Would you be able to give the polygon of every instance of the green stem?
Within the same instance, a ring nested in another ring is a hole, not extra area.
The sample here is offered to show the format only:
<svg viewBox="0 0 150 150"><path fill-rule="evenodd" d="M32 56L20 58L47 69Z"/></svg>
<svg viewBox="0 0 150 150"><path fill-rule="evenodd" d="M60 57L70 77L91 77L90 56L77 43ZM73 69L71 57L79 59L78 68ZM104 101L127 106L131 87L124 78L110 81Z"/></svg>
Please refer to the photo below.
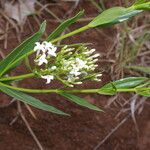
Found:
<svg viewBox="0 0 150 150"><path fill-rule="evenodd" d="M35 74L33 73L29 73L31 74L26 74L18 76L14 76L10 77L0 78L0 81L5 81L16 80L28 78L35 76Z"/></svg>
<svg viewBox="0 0 150 150"><path fill-rule="evenodd" d="M130 88L132 89L117 89L117 92L136 92L136 89L134 88Z"/></svg>
<svg viewBox="0 0 150 150"><path fill-rule="evenodd" d="M0 82L0 86L2 86L15 90L24 92L29 93L96 93L106 95L109 95L104 93L105 92L102 92L98 89L87 89L79 90L81 89L74 90L70 90L54 89L41 89L43 90L39 89L29 89L16 87L5 84ZM136 92L138 90L150 90L150 88L132 88L130 89L117 89L117 92Z"/></svg>
<svg viewBox="0 0 150 150"><path fill-rule="evenodd" d="M0 86L3 86L8 88L11 89L24 92L29 93L60 93L64 92L69 93L97 93L98 89L92 89L78 90L68 90L54 89L29 89L16 87L5 84L0 82Z"/></svg>
<svg viewBox="0 0 150 150"><path fill-rule="evenodd" d="M82 32L90 28L87 24L86 26L84 26L71 32L61 36L51 41L51 43L54 43L61 40L74 35L78 33Z"/></svg>

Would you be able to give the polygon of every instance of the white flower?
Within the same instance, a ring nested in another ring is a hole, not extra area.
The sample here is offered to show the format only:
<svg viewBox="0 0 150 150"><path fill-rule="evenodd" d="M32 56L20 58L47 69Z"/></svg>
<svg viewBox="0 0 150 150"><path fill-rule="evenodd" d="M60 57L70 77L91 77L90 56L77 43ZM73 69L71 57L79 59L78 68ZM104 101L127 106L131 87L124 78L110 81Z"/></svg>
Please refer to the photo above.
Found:
<svg viewBox="0 0 150 150"><path fill-rule="evenodd" d="M45 41L42 43L47 52L48 55L56 57L56 53L57 47L55 47L52 43Z"/></svg>
<svg viewBox="0 0 150 150"><path fill-rule="evenodd" d="M94 51L95 53L96 49L91 49L90 51L84 52L84 54L89 55L91 55Z"/></svg>
<svg viewBox="0 0 150 150"><path fill-rule="evenodd" d="M57 67L56 66L52 66L50 69L52 70L56 70Z"/></svg>
<svg viewBox="0 0 150 150"><path fill-rule="evenodd" d="M52 79L53 81L54 77L53 75L44 75L46 76L42 76L40 77L47 80L46 84L49 84L51 81Z"/></svg>
<svg viewBox="0 0 150 150"><path fill-rule="evenodd" d="M46 51L43 45L38 42L34 43L37 45L34 47L34 51L38 52L36 54L37 57L40 53L41 52L45 53L45 51Z"/></svg>
<svg viewBox="0 0 150 150"><path fill-rule="evenodd" d="M72 74L71 76L69 73L67 81L68 79L69 82L73 82L74 78Z"/></svg>
<svg viewBox="0 0 150 150"><path fill-rule="evenodd" d="M79 72L79 68L75 66L73 66L72 71L71 69L70 74L75 75L73 76L77 76L81 74L81 72Z"/></svg>
<svg viewBox="0 0 150 150"><path fill-rule="evenodd" d="M63 59L62 62L64 71L65 70L71 70L72 68L73 61L72 63L72 61Z"/></svg>
<svg viewBox="0 0 150 150"><path fill-rule="evenodd" d="M101 77L103 75L101 74L97 74L96 77Z"/></svg>
<svg viewBox="0 0 150 150"><path fill-rule="evenodd" d="M46 56L50 55L48 56L52 56L56 57L56 53L57 47L55 47L52 43L46 41L42 42L42 44L39 43L41 42L36 42L35 44L37 45L34 47L34 51L38 52L36 54L36 56L40 56L39 55L42 51L44 55L45 53Z"/></svg>
<svg viewBox="0 0 150 150"><path fill-rule="evenodd" d="M96 62L100 59L95 59L91 61L94 63Z"/></svg>
<svg viewBox="0 0 150 150"><path fill-rule="evenodd" d="M73 83L78 85L83 83L79 81L80 82L77 82Z"/></svg>
<svg viewBox="0 0 150 150"><path fill-rule="evenodd" d="M65 48L65 53L73 51L75 48L67 48L66 50Z"/></svg>
<svg viewBox="0 0 150 150"><path fill-rule="evenodd" d="M49 49L48 48L53 46L52 43L45 41L43 41L42 44L45 48L45 49Z"/></svg>
<svg viewBox="0 0 150 150"><path fill-rule="evenodd" d="M84 61L78 58L76 58L76 62L77 66L79 69L86 68L86 65L87 61Z"/></svg>
<svg viewBox="0 0 150 150"><path fill-rule="evenodd" d="M92 55L91 58L96 58L100 56L101 55L97 53L97 54Z"/></svg>
<svg viewBox="0 0 150 150"><path fill-rule="evenodd" d="M50 48L46 50L49 50L47 51L48 55L56 57L56 52L55 52L57 48L51 49Z"/></svg>
<svg viewBox="0 0 150 150"><path fill-rule="evenodd" d="M97 82L102 80L97 78L93 80L96 81L97 81Z"/></svg>
<svg viewBox="0 0 150 150"><path fill-rule="evenodd" d="M44 43L43 41L41 45L39 42L34 43L37 45L34 47L34 51L38 52L36 53L36 57L35 62L37 62L39 66L40 66L45 63L46 65L48 62L49 55L50 56L55 56L56 58L56 54L57 46L56 48L53 44L46 41L44 41Z"/></svg>
<svg viewBox="0 0 150 150"><path fill-rule="evenodd" d="M46 65L48 62L47 58L46 60L46 56L47 55L43 54L36 60L34 61L37 62L39 66L40 66L45 63Z"/></svg>

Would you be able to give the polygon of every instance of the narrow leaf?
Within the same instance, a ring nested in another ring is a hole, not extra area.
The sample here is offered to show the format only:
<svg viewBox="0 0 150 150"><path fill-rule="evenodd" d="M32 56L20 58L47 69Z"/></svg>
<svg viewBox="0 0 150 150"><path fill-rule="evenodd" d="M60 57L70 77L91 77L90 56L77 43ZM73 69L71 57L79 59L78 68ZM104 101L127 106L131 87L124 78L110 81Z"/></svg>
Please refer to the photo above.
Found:
<svg viewBox="0 0 150 150"><path fill-rule="evenodd" d="M150 97L150 87L149 89L141 90L139 90L137 89L136 93L142 96L149 97Z"/></svg>
<svg viewBox="0 0 150 150"><path fill-rule="evenodd" d="M125 68L131 69L142 72L148 74L150 74L150 67L138 66L126 66Z"/></svg>
<svg viewBox="0 0 150 150"><path fill-rule="evenodd" d="M112 82L105 85L103 86L107 87L111 87L112 85L112 84L117 88L133 88L139 85L148 79L149 78L143 77L128 77L126 78L125 78Z"/></svg>
<svg viewBox="0 0 150 150"><path fill-rule="evenodd" d="M129 78L125 78L112 82L111 82L105 85L99 89L99 93L103 94L112 95L116 94L116 90L119 89L133 88L136 87L141 84L145 82L148 78L144 77L127 77Z"/></svg>
<svg viewBox="0 0 150 150"><path fill-rule="evenodd" d="M128 10L127 8L121 7L114 7L109 9L108 9L104 11L88 24L89 27L93 27L108 26L116 24L124 21L130 18L131 17L136 15L142 11L138 10Z"/></svg>
<svg viewBox="0 0 150 150"><path fill-rule="evenodd" d="M76 22L84 13L84 11L80 11L77 15L73 17L66 20L59 25L52 33L48 36L47 41L50 41L56 38L68 27L72 24Z"/></svg>
<svg viewBox="0 0 150 150"><path fill-rule="evenodd" d="M5 59L0 62L0 76L1 76L7 71L11 68L14 67L15 64L13 64L14 60L16 63L16 64L21 61L19 60L20 61L16 61L16 60L20 58L21 56L26 54L32 50L35 44L35 42L39 41L39 39L40 39L42 35L45 30L46 24L46 22L43 22L41 25L40 30L36 33L27 39L12 51Z"/></svg>
<svg viewBox="0 0 150 150"><path fill-rule="evenodd" d="M48 105L33 97L22 92L13 90L6 87L4 87L0 86L0 90L4 93L16 99L17 100L21 101L30 105L36 108L50 112L55 113L61 115L69 115L65 113L60 110L59 110L52 106Z"/></svg>
<svg viewBox="0 0 150 150"><path fill-rule="evenodd" d="M135 0L137 1L133 4L136 5L138 4L142 4L148 1L146 0Z"/></svg>
<svg viewBox="0 0 150 150"><path fill-rule="evenodd" d="M58 93L62 96L65 97L71 101L81 106L86 107L93 110L100 111L104 111L99 108L93 105L84 99L74 95L66 93Z"/></svg>
<svg viewBox="0 0 150 150"><path fill-rule="evenodd" d="M137 3L139 4L134 4L133 7L135 10L150 10L150 2L146 1L148 2L144 1L146 2Z"/></svg>

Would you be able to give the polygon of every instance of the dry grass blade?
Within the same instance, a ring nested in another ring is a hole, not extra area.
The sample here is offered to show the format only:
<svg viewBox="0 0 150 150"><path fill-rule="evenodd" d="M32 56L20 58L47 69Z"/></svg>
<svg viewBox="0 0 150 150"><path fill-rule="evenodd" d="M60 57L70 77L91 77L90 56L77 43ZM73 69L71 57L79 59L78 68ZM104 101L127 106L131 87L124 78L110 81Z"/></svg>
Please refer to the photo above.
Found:
<svg viewBox="0 0 150 150"><path fill-rule="evenodd" d="M131 107L130 106L131 110L131 114L133 121L134 122L137 133L139 133L139 129L137 124L135 115L136 103L138 96L139 95L134 95L132 98L131 105L130 103Z"/></svg>
<svg viewBox="0 0 150 150"><path fill-rule="evenodd" d="M121 120L119 124L108 133L103 140L102 140L95 146L93 150L100 150L100 148L108 139L109 138L124 124L131 116L132 118L132 113L129 113L125 118ZM136 112L145 101L147 98L145 97L143 97L140 101L135 107L134 110L134 114Z"/></svg>
<svg viewBox="0 0 150 150"><path fill-rule="evenodd" d="M21 106L19 101L17 101L18 111L27 128L31 135L35 141L40 150L44 150L44 149L40 142L34 133L28 122L23 113L22 110Z"/></svg>
<svg viewBox="0 0 150 150"><path fill-rule="evenodd" d="M13 98L9 103L4 105L0 105L0 108L6 108L10 106L15 102L16 102L16 99Z"/></svg>
<svg viewBox="0 0 150 150"><path fill-rule="evenodd" d="M48 6L50 5L46 5L45 7L38 1L36 1L36 4L40 6L42 9L41 8L40 13L43 9L47 12L57 20L61 22L61 19L54 14L56 13L54 13L47 8L47 6Z"/></svg>

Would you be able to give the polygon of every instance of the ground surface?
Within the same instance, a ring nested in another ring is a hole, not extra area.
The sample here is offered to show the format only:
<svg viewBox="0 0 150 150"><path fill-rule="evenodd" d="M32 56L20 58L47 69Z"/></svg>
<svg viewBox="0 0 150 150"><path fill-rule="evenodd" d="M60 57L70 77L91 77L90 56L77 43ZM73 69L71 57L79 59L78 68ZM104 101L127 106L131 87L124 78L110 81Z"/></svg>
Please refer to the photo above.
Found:
<svg viewBox="0 0 150 150"><path fill-rule="evenodd" d="M88 109L83 108L76 105L67 101L61 97L57 95L53 94L46 94L42 95L38 94L37 97L43 101L54 106L63 110L71 115L71 117L63 117L32 108L37 117L37 120L34 120L23 105L23 110L32 128L45 150L93 150L106 136L120 121L121 117L116 119L115 117L117 112L119 108L110 108L104 109L106 113L95 112ZM150 112L148 106L144 108L141 114L136 117L139 128L139 133L136 132L135 126L131 118L130 118L109 138L97 149L102 150L148 150L150 146L149 140L150 134L150 122L149 118ZM0 108L0 150L39 150L36 144L29 133L21 119L18 119L11 127L9 124L13 119L16 115L16 103L7 108ZM115 34L115 28L101 30L103 34L100 33L95 30L91 30L78 35L64 42L74 43L77 42L86 42L93 43L92 47L94 47L101 53L107 53L107 51L111 46L112 42L111 40ZM95 94L90 94L86 95L79 95L92 103L102 108L107 104L109 97L102 96ZM104 84L110 79L110 75L108 70L106 70L109 64L105 63L100 63L99 65L101 69L105 70L101 83L86 83L80 88L95 88ZM27 80L20 84L24 87L37 88L44 88L45 86L44 81L31 79L27 79ZM15 35L15 31L10 31L8 39L8 45L7 49L4 49L5 54L8 54L18 43ZM97 10L88 3L82 3L80 7L85 9L86 16L93 16L97 14ZM61 3L61 7L59 6L60 10L55 7L51 7L51 10L57 14L57 15L62 17L62 14L66 12L70 5L66 5L65 3ZM51 21L52 18L48 15L43 16L43 20L47 19L48 21L47 34L55 28L56 23ZM22 33L21 34L22 39L24 39L33 33L31 31L28 27L28 24L26 24ZM9 98L1 93L0 94L1 104L6 104L9 100ZM19 69L12 74L21 74L25 72L24 66L17 68ZM36 31L37 27L38 26L31 16L30 21L34 31ZM85 22L71 26L70 30L83 25ZM59 84L54 82L50 87L55 87L59 86ZM3 48L3 42L5 41L0 41L0 47ZM108 7L110 7L112 3L107 3Z"/></svg>

